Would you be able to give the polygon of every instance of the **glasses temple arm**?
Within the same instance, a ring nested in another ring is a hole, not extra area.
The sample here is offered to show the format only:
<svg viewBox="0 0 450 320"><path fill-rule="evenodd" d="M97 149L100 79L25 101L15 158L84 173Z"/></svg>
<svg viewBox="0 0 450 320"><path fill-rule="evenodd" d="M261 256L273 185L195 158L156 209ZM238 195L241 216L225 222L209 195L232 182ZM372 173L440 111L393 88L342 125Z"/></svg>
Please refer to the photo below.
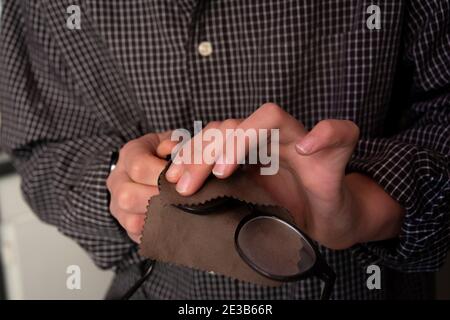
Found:
<svg viewBox="0 0 450 320"><path fill-rule="evenodd" d="M144 264L144 273L134 284L131 288L127 290L127 292L118 300L129 300L136 292L149 277L152 273L154 264L154 260L147 260Z"/></svg>
<svg viewBox="0 0 450 320"><path fill-rule="evenodd" d="M320 300L329 300L333 290L336 278L336 274L335 273L328 265L324 260L320 259L320 261L317 267L317 276L324 284L320 298Z"/></svg>

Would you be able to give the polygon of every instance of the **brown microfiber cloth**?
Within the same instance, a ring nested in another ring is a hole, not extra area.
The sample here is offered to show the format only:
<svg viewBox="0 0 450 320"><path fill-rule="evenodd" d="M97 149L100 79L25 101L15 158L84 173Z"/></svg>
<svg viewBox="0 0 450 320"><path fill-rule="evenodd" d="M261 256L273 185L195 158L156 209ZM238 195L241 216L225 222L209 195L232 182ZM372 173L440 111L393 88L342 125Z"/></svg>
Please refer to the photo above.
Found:
<svg viewBox="0 0 450 320"><path fill-rule="evenodd" d="M140 254L144 257L163 262L175 264L205 271L210 271L244 281L266 286L277 286L281 284L261 275L249 267L241 258L235 248L234 237L236 228L241 220L251 212L245 203L250 203L267 213L277 216L293 224L293 220L286 209L278 207L265 190L255 184L244 171L240 169L229 178L224 180L218 179L213 176L209 177L202 188L192 196L186 197L180 195L175 189L175 185L168 182L165 178L166 168L159 177L159 186L160 194L150 199L140 247ZM209 214L201 215L189 213L175 207L174 205L199 205L215 199L225 197L241 201L242 205L230 207L225 206Z"/></svg>

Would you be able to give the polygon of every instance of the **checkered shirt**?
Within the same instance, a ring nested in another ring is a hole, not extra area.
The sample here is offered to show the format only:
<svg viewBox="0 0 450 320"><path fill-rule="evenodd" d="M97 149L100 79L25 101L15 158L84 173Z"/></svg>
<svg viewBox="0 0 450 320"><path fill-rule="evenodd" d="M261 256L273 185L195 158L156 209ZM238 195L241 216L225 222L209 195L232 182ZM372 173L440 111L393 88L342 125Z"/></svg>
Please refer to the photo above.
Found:
<svg viewBox="0 0 450 320"><path fill-rule="evenodd" d="M361 136L347 170L367 174L406 209L400 235L394 240L361 244L347 250L335 251L320 247L324 257L338 275L332 299L387 299L396 291L398 297L429 297L426 289L429 273L437 270L444 260L449 247L450 204L450 2L446 0L68 0L4 0L0 33L0 65L1 147L10 153L22 178L22 189L29 204L39 217L79 243L101 268L115 268L118 274L113 286L123 291L139 273L137 248L109 212L106 182L112 152L127 142L147 133L179 128L192 128L194 120L210 121L246 117L267 101L275 102L310 128L323 119L350 119L360 126ZM320 281L312 279L286 284L278 288L266 288L197 270L157 263L153 274L140 290L136 297L158 299L317 299L320 293ZM366 266L377 263L382 269L382 290L368 290ZM81 11L80 30L67 27L67 7L77 4ZM381 29L368 29L369 5L380 7ZM210 41L212 52L207 56L199 55L198 46L203 41Z"/></svg>

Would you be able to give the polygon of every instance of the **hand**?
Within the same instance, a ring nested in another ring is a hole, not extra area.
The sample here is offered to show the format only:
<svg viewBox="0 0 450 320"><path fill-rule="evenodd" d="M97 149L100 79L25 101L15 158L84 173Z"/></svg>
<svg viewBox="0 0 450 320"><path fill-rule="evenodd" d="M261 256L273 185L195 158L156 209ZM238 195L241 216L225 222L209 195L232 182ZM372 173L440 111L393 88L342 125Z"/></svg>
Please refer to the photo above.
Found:
<svg viewBox="0 0 450 320"><path fill-rule="evenodd" d="M173 143L161 143L169 138L170 132L161 134L148 134L132 141L123 146L119 153L119 158L116 167L110 174L107 180L107 186L111 196L110 211L113 215L127 232L129 237L138 244L143 227L147 206L150 198L158 193L157 181L161 171L165 168L167 161L163 159L168 155L173 147Z"/></svg>
<svg viewBox="0 0 450 320"><path fill-rule="evenodd" d="M215 128L224 132L226 128L252 129L280 129L280 170L276 175L262 176L254 165L251 171L256 182L271 193L275 200L291 212L296 222L307 234L320 243L332 249L344 249L360 242L380 240L396 236L400 228L403 210L384 190L368 177L356 173L345 176L345 169L359 137L359 129L353 122L346 120L325 120L318 123L310 132L306 131L302 124L275 104L268 103L264 105L245 120L236 119L209 124L204 130ZM227 178L238 168L235 160L233 164L224 164L222 159L229 159L225 150L216 157L216 163L212 165L204 164L172 164L166 175L169 182L176 183L179 193L187 196L196 192L211 172L221 179ZM234 150L236 154L246 154L249 145L244 145L245 150Z"/></svg>

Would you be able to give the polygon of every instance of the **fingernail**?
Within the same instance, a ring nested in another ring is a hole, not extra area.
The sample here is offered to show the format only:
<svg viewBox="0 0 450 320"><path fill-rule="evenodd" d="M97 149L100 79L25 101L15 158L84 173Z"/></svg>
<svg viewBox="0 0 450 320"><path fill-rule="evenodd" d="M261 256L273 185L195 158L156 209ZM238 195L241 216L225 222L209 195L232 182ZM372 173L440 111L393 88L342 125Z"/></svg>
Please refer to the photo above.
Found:
<svg viewBox="0 0 450 320"><path fill-rule="evenodd" d="M176 187L177 192L178 192L181 194L186 193L188 189L191 182L191 176L190 172L186 171L187 172L184 172L177 184Z"/></svg>
<svg viewBox="0 0 450 320"><path fill-rule="evenodd" d="M172 179L176 180L178 178L181 171L181 166L175 165L171 165L167 172L166 171L166 176L168 179Z"/></svg>
<svg viewBox="0 0 450 320"><path fill-rule="evenodd" d="M219 176L219 177L224 175L225 173L225 171L226 165L222 163L217 163L214 167L212 171L215 176Z"/></svg>
<svg viewBox="0 0 450 320"><path fill-rule="evenodd" d="M297 152L301 154L309 154L312 150L313 145L313 141L310 139L305 138L295 145Z"/></svg>
<svg viewBox="0 0 450 320"><path fill-rule="evenodd" d="M216 176L222 176L224 175L226 163L224 158L222 153L218 158L217 157L216 163L212 170L212 173Z"/></svg>

